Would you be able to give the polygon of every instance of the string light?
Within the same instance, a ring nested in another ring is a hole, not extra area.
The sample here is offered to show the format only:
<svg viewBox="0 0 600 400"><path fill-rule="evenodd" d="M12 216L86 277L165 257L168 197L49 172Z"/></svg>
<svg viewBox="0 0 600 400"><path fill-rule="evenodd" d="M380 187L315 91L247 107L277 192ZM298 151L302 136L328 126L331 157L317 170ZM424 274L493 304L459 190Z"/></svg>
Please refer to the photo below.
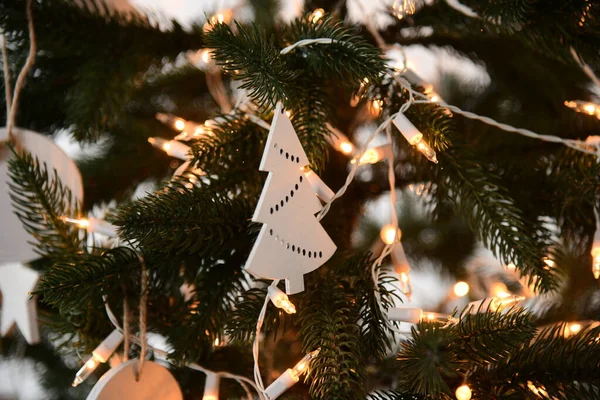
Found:
<svg viewBox="0 0 600 400"><path fill-rule="evenodd" d="M170 114L162 113L157 113L155 116L157 120L167 125L180 132L180 134L176 136L174 140L187 140L197 138L212 132L209 126L209 121L206 121L205 124L198 124Z"/></svg>
<svg viewBox="0 0 600 400"><path fill-rule="evenodd" d="M454 286L453 290L455 295L459 297L463 297L468 294L470 288L469 287L468 283L467 283L463 281L458 281Z"/></svg>
<svg viewBox="0 0 600 400"><path fill-rule="evenodd" d="M598 215L596 210L593 211L596 217L596 230L591 250L592 262L592 271L596 280L600 279L600 219Z"/></svg>
<svg viewBox="0 0 600 400"><path fill-rule="evenodd" d="M356 94L353 96L350 102L351 107L356 107L366 92L370 80L366 77L361 80L359 87Z"/></svg>
<svg viewBox="0 0 600 400"><path fill-rule="evenodd" d="M365 151L359 160L359 165L374 164L384 159L389 157L391 152L393 152L392 146L389 144L384 145L373 148L371 148ZM357 161L354 159L350 162L353 164Z"/></svg>
<svg viewBox="0 0 600 400"><path fill-rule="evenodd" d="M573 101L564 101L564 105L576 111L577 112L586 114L600 119L600 105L590 102L583 101L579 100L575 100Z"/></svg>
<svg viewBox="0 0 600 400"><path fill-rule="evenodd" d="M369 103L369 109L371 113L374 117L376 117L380 115L383 109L383 101L379 99L374 99L373 101Z"/></svg>
<svg viewBox="0 0 600 400"><path fill-rule="evenodd" d="M220 377L215 373L206 371L206 374L204 390L202 400L219 400L219 385Z"/></svg>
<svg viewBox="0 0 600 400"><path fill-rule="evenodd" d="M492 298L490 302L489 307L491 311L501 311L505 309L513 306L526 299L524 296L513 295L506 293L502 294Z"/></svg>
<svg viewBox="0 0 600 400"><path fill-rule="evenodd" d="M191 52L188 56L189 62L193 64L197 68L201 70L205 70L211 68L215 65L213 61L210 49L205 48L195 52Z"/></svg>
<svg viewBox="0 0 600 400"><path fill-rule="evenodd" d="M116 350L123 340L123 335L119 330L115 329L92 353L92 357L86 362L76 374L74 381L72 382L72 386L75 387L85 381L96 369L101 363L105 363L109 360L111 356Z"/></svg>
<svg viewBox="0 0 600 400"><path fill-rule="evenodd" d="M278 308L283 309L286 313L291 314L296 313L296 309L293 303L289 299L285 293L274 286L269 286L268 291L268 295L272 303Z"/></svg>
<svg viewBox="0 0 600 400"><path fill-rule="evenodd" d="M380 233L380 237L385 244L389 245L395 242L395 241L399 241L401 237L401 230L395 227L391 224L387 224L381 229Z"/></svg>
<svg viewBox="0 0 600 400"><path fill-rule="evenodd" d="M164 151L170 156L177 158L181 160L187 160L190 152L190 147L184 144L174 140L167 140L163 138L157 137L151 137L147 139L151 145Z"/></svg>
<svg viewBox="0 0 600 400"><path fill-rule="evenodd" d="M415 13L416 9L416 5L414 0L395 0L392 6L392 13L400 20L407 16Z"/></svg>
<svg viewBox="0 0 600 400"><path fill-rule="evenodd" d="M553 260L548 257L544 257L543 260L546 265L543 267L545 270L549 270L553 268L555 266L555 262Z"/></svg>
<svg viewBox="0 0 600 400"><path fill-rule="evenodd" d="M576 323L567 323L565 326L563 334L564 337L567 338L580 332L582 328L582 324L574 322Z"/></svg>
<svg viewBox="0 0 600 400"><path fill-rule="evenodd" d="M470 388L467 384L463 384L456 389L455 393L457 400L470 400L472 396L472 392Z"/></svg>
<svg viewBox="0 0 600 400"><path fill-rule="evenodd" d="M203 28L205 31L209 30L212 26L221 23L228 24L232 21L233 17L233 13L230 9L226 9L220 11L212 16L204 25Z"/></svg>
<svg viewBox="0 0 600 400"><path fill-rule="evenodd" d="M308 19L314 24L318 22L325 14L325 11L321 8L317 8L309 15Z"/></svg>
<svg viewBox="0 0 600 400"><path fill-rule="evenodd" d="M451 315L433 312L426 312L419 308L405 307L393 307L388 309L387 313L389 320L411 323L418 323L422 321L433 322L445 324L455 324L459 320Z"/></svg>
<svg viewBox="0 0 600 400"><path fill-rule="evenodd" d="M422 133L406 118L402 112L398 112L397 116L394 118L393 123L411 145L414 146L431 162L438 163L436 152L424 141Z"/></svg>
<svg viewBox="0 0 600 400"><path fill-rule="evenodd" d="M117 227L104 220L91 217L87 219L76 219L65 217L63 217L63 221L77 225L79 228L84 229L91 233L98 233L110 237L117 237Z"/></svg>
<svg viewBox="0 0 600 400"><path fill-rule="evenodd" d="M268 399L275 400L296 383L298 382L301 375L307 372L311 362L318 354L320 350L318 349L305 355L292 369L288 369L268 387L265 389L265 393Z"/></svg>
<svg viewBox="0 0 600 400"><path fill-rule="evenodd" d="M514 270L516 269L516 265L514 263L510 263L506 265L506 268L509 270Z"/></svg>
<svg viewBox="0 0 600 400"><path fill-rule="evenodd" d="M327 123L326 126L332 132L327 137L328 142L338 151L346 155L353 155L355 152L355 147L345 135L340 131Z"/></svg>
<svg viewBox="0 0 600 400"><path fill-rule="evenodd" d="M410 299L412 293L412 289L409 276L406 272L402 272L398 275L400 276L401 291Z"/></svg>

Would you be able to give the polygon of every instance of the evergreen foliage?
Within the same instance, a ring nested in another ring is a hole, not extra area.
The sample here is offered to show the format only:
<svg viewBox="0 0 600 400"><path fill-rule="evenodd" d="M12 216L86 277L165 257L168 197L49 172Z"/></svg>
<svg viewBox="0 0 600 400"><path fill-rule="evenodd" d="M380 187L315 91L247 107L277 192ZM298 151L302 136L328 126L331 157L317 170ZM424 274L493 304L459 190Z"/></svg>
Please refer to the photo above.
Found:
<svg viewBox="0 0 600 400"><path fill-rule="evenodd" d="M149 273L148 331L164 336L170 348L170 361L179 368L191 363L250 376L257 317L264 304L268 282L250 278L243 269L260 226L249 221L267 175L258 170L268 132L247 116L249 112L269 123L276 101L283 101L313 168L336 191L348 176L348 158L330 149L327 121L341 129L357 145L362 139L358 127L383 122L409 100L402 73L391 69L368 33L344 20L349 8L342 1L318 21L307 14L285 26L263 10L277 11L275 0L250 0L257 14L255 24L215 23L205 30L199 24L185 30L176 23L161 28L143 15L117 13L95 0L80 7L67 0L34 2L34 19L40 52L36 70L28 78L17 125L50 133L67 128L79 142L107 141L102 153L79 161L86 183L86 205L79 205L55 173L25 151L13 151L10 163L11 195L16 212L45 259L37 266L43 273L37 289L45 334L50 338L69 338L60 348L64 355L88 354L113 328L106 316L105 301L120 319L124 302L138 308L142 257ZM542 324L598 317L597 286L591 278L589 253L594 234L600 173L596 158L550 143L524 138L448 112L438 105L413 102L405 114L437 152L439 164L430 163L392 127L397 189L425 183L424 208L428 226L438 242L451 243L437 259L453 277L465 279L467 259L476 237L505 264L514 263L524 280L540 292L561 297L541 318L518 307L501 311L463 309L456 324L420 322L405 341L386 325L384 312L406 298L398 295L396 278L385 261L374 284L371 267L378 254L364 253L378 237L378 229L366 229L362 214L369 203L388 191L387 162L362 167L343 197L336 200L322 224L339 247L336 256L306 277L306 291L290 297L299 314L290 316L268 303L261 342L261 369L267 385L298 360L294 356L319 349L306 377L287 398L342 399L453 399L455 389L467 380L476 398L599 398L600 331L594 325L564 338L565 325L543 329ZM447 78L440 90L449 103L509 123L564 137L583 139L598 132L600 121L565 108L562 101L590 96L583 88L588 83L568 51L571 46L597 71L600 6L593 1L573 0L557 3L526 0L464 1L480 18L465 17L443 1L435 1L384 28L383 39L403 45L447 46L479 63L489 74L493 84L474 92ZM173 160L147 143L149 135L172 139L176 132L155 120L156 112L168 112L198 122L212 118L210 133L190 140L190 166L185 175L167 180L158 191L131 202L129 195L136 184L146 179L159 180L173 173ZM114 198L120 202L108 219L119 228L119 240L105 247L90 248L78 228L64 222L101 200ZM0 3L0 25L9 39L11 71L23 63L28 43L23 0ZM205 79L222 70L226 97L230 86L245 89L251 101L227 114L220 114ZM403 240L410 261L431 256L433 245L423 239L426 229L405 229ZM205 71L175 62L181 53L208 48L219 68ZM201 379L182 370L175 373L190 398L202 390ZM331 44L308 44L281 55L282 49L302 39L331 38ZM362 82L369 86L355 108L348 105ZM242 398L243 392L224 383L227 398ZM383 112L376 116L368 111L373 100L382 100ZM465 235L468 248L459 248L457 231ZM557 267L548 268L542 259L551 254ZM431 36L413 34L426 26L433 29ZM386 360L398 359L387 372ZM54 398L67 398L57 388Z"/></svg>

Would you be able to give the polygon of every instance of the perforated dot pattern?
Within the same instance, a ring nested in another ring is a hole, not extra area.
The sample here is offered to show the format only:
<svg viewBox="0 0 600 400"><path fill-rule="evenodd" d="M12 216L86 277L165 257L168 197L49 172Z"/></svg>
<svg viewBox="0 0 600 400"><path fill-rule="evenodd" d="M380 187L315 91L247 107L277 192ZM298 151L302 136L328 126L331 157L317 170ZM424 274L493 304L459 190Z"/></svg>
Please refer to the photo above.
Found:
<svg viewBox="0 0 600 400"><path fill-rule="evenodd" d="M323 254L322 251L310 250L305 249L295 245L285 240L273 231L273 229L270 229L269 232L270 235L275 237L276 241L287 249L302 256L310 258L323 258Z"/></svg>
<svg viewBox="0 0 600 400"><path fill-rule="evenodd" d="M280 156L284 157L288 160L297 164L299 164L300 160L298 156L291 154L287 152L276 143L273 146L274 149L279 149L279 152Z"/></svg>
<svg viewBox="0 0 600 400"><path fill-rule="evenodd" d="M295 191L299 190L299 185L295 183L294 189L290 190L289 196L287 195L277 203L274 206L270 207L270 214L273 214L283 208L290 200L290 199L294 197ZM299 182L302 182L304 178L303 175L300 175L299 180Z"/></svg>

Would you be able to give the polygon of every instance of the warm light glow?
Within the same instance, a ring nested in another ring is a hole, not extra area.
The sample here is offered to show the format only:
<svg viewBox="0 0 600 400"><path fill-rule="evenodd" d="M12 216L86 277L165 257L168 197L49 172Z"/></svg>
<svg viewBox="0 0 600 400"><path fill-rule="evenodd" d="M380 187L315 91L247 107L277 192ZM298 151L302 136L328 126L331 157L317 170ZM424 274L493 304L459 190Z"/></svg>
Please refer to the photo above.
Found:
<svg viewBox="0 0 600 400"><path fill-rule="evenodd" d="M372 115L374 116L378 116L381 114L383 107L383 101L378 99L374 99L370 104L370 110Z"/></svg>
<svg viewBox="0 0 600 400"><path fill-rule="evenodd" d="M77 373L72 383L72 387L76 387L87 379L95 370L100 363L100 360L97 360L93 355L81 368Z"/></svg>
<svg viewBox="0 0 600 400"><path fill-rule="evenodd" d="M596 280L600 279L600 247L594 245L591 250L591 254L593 258L592 263L592 271Z"/></svg>
<svg viewBox="0 0 600 400"><path fill-rule="evenodd" d="M361 165L368 164L374 164L382 160L382 154L375 148L371 148L367 150L366 150L359 160L359 164Z"/></svg>
<svg viewBox="0 0 600 400"><path fill-rule="evenodd" d="M490 287L489 292L492 297L507 297L511 294L509 292L508 294L508 289L504 283L500 282L494 282Z"/></svg>
<svg viewBox="0 0 600 400"><path fill-rule="evenodd" d="M402 19L408 15L415 14L416 8L414 0L395 0L392 6L392 12L398 19Z"/></svg>
<svg viewBox="0 0 600 400"><path fill-rule="evenodd" d="M208 64L209 63L211 58L210 51L207 49L203 49L201 52L200 57L201 55L201 60L206 64Z"/></svg>
<svg viewBox="0 0 600 400"><path fill-rule="evenodd" d="M174 124L175 129L179 131L183 131L185 129L186 125L186 121L180 118L176 118L178 119L175 119Z"/></svg>
<svg viewBox="0 0 600 400"><path fill-rule="evenodd" d="M432 312L422 312L421 320L424 320L428 322L436 322L440 323L449 324L457 323L458 319L450 315Z"/></svg>
<svg viewBox="0 0 600 400"><path fill-rule="evenodd" d="M430 97L430 99L431 101L436 103L439 102L440 98L439 95L436 94L432 94Z"/></svg>
<svg viewBox="0 0 600 400"><path fill-rule="evenodd" d="M212 395L204 395L202 398L202 400L219 400L218 398Z"/></svg>
<svg viewBox="0 0 600 400"><path fill-rule="evenodd" d="M554 267L555 263L553 260L547 257L546 256L543 260L546 265L544 268L545 270L549 270Z"/></svg>
<svg viewBox="0 0 600 400"><path fill-rule="evenodd" d="M467 384L464 384L457 388L455 393L457 400L470 400L472 396L472 392L470 388Z"/></svg>
<svg viewBox="0 0 600 400"><path fill-rule="evenodd" d="M492 299L488 308L492 311L501 311L507 307L511 307L526 299L525 297L516 295L512 295L507 293L501 293Z"/></svg>
<svg viewBox="0 0 600 400"><path fill-rule="evenodd" d="M307 371L309 366L310 366L310 361L314 359L319 353L320 349L318 349L305 355L295 366L292 370L292 376L298 380L300 376Z"/></svg>
<svg viewBox="0 0 600 400"><path fill-rule="evenodd" d="M509 270L514 270L516 269L516 265L513 263L508 263L510 264L506 265L506 268Z"/></svg>
<svg viewBox="0 0 600 400"><path fill-rule="evenodd" d="M398 240L400 240L401 234L400 230L396 228L393 225L389 224L383 227L380 232L380 236L382 240L384 243L389 245L393 243Z"/></svg>
<svg viewBox="0 0 600 400"><path fill-rule="evenodd" d="M596 107L592 104L587 104L583 106L583 110L590 115L594 115L596 111Z"/></svg>
<svg viewBox="0 0 600 400"><path fill-rule="evenodd" d="M66 217L62 218L65 222L72 223L78 226L79 228L86 229L89 227L90 223L88 219L74 219Z"/></svg>
<svg viewBox="0 0 600 400"><path fill-rule="evenodd" d="M453 291L454 289L454 294L459 297L462 297L468 294L469 290L469 284L463 281L458 281L454 286Z"/></svg>
<svg viewBox="0 0 600 400"><path fill-rule="evenodd" d="M354 146L352 143L344 141L345 142L341 142L339 146L341 152L344 154L348 155L353 153L354 151Z"/></svg>
<svg viewBox="0 0 600 400"><path fill-rule="evenodd" d="M438 162L436 153L425 141L421 140L416 146L416 147L428 160L437 164Z"/></svg>
<svg viewBox="0 0 600 400"><path fill-rule="evenodd" d="M402 272L400 274L400 279L402 283L407 283L409 280L409 278L407 274L408 273Z"/></svg>
<svg viewBox="0 0 600 400"><path fill-rule="evenodd" d="M219 347L220 346L220 342L219 338L215 338L214 343L213 341L213 345L216 347Z"/></svg>
<svg viewBox="0 0 600 400"><path fill-rule="evenodd" d="M577 323L571 323L573 324L568 324L568 330L573 334L575 334L579 332L582 328L581 324Z"/></svg>
<svg viewBox="0 0 600 400"><path fill-rule="evenodd" d="M321 8L319 8L315 10L310 14L309 19L312 23L316 23L317 22L325 15L325 11Z"/></svg>
<svg viewBox="0 0 600 400"><path fill-rule="evenodd" d="M280 290L272 286L268 290L269 296L273 304L278 308L283 309L286 313L291 314L296 313L296 309L293 303L291 302L286 294Z"/></svg>

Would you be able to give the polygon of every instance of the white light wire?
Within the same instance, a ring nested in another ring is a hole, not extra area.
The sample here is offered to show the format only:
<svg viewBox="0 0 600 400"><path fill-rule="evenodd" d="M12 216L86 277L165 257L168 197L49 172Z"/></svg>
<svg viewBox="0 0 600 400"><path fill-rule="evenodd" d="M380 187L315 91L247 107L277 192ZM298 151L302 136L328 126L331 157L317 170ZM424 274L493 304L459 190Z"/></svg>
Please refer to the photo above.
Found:
<svg viewBox="0 0 600 400"><path fill-rule="evenodd" d="M331 44L337 42L333 39L329 38L317 38L315 39L304 39L297 42L291 45L286 47L280 51L280 54L283 55L287 54L297 47L301 47L306 46L312 44Z"/></svg>

